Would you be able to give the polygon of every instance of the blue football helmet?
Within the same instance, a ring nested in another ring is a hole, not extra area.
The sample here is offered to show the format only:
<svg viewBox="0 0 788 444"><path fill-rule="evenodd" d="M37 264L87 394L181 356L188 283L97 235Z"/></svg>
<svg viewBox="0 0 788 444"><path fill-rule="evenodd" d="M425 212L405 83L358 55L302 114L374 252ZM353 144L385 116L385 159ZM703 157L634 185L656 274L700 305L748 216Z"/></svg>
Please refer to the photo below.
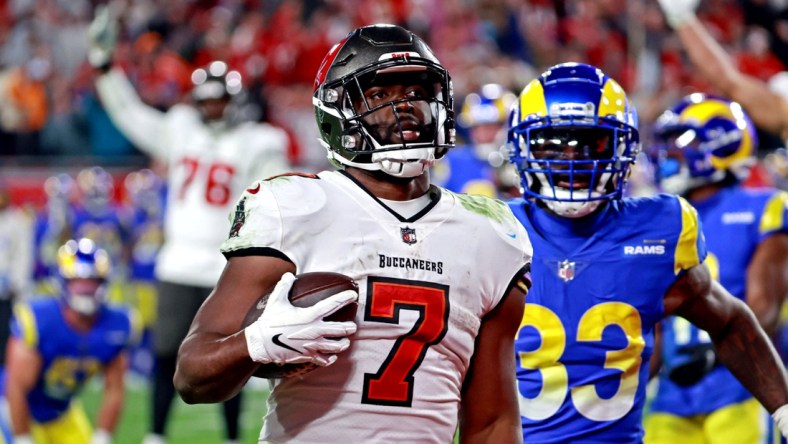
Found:
<svg viewBox="0 0 788 444"><path fill-rule="evenodd" d="M57 268L62 287L62 296L65 302L73 309L79 313L86 315L94 315L104 301L106 292L105 283L111 271L111 266L109 257L105 250L98 248L92 240L85 238L69 240L59 248L57 256ZM71 291L68 282L76 279L85 279L98 281L91 294Z"/></svg>
<svg viewBox="0 0 788 444"><path fill-rule="evenodd" d="M598 68L586 64L565 63L551 67L525 87L513 107L508 135L511 162L517 167L520 176L523 195L541 200L551 211L562 217L577 218L590 214L604 201L621 198L629 171L640 148L637 113L622 87Z"/></svg>
<svg viewBox="0 0 788 444"><path fill-rule="evenodd" d="M517 98L514 94L499 84L485 84L476 92L471 93L466 96L461 110L458 117L458 124L465 128L470 128L481 125L490 124L504 124L507 120L512 105Z"/></svg>
<svg viewBox="0 0 788 444"><path fill-rule="evenodd" d="M146 168L129 173L124 180L124 189L129 200L134 208L143 211L150 216L160 215L163 211L165 186L164 180L152 170Z"/></svg>
<svg viewBox="0 0 788 444"><path fill-rule="evenodd" d="M78 174L76 180L80 193L82 202L86 209L93 212L101 212L108 209L114 194L114 182L112 176L103 168L99 166L94 166L81 170Z"/></svg>
<svg viewBox="0 0 788 444"><path fill-rule="evenodd" d="M746 113L738 103L725 99L695 92L685 97L672 108L664 112L657 120L655 126L655 135L659 143L656 178L663 190L670 193L682 194L703 185L729 180L734 182L745 179L755 161L754 153L757 147L758 140L754 125Z"/></svg>

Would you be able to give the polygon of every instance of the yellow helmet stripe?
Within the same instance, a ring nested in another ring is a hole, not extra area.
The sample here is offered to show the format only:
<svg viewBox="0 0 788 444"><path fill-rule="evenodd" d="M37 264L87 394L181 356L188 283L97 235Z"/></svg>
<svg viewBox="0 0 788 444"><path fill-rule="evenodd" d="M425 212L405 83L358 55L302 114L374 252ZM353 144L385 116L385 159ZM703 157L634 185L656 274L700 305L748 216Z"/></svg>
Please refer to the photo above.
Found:
<svg viewBox="0 0 788 444"><path fill-rule="evenodd" d="M788 207L788 192L780 191L773 196L767 203L762 214L759 227L759 233L764 234L774 231L780 230L786 222L784 219L785 212Z"/></svg>
<svg viewBox="0 0 788 444"><path fill-rule="evenodd" d="M600 101L597 116L604 117L610 116L621 122L629 123L626 117L627 100L625 91L614 79L608 79L604 84Z"/></svg>
<svg viewBox="0 0 788 444"><path fill-rule="evenodd" d="M523 90L520 95L519 107L520 111L519 117L520 121L530 115L535 115L541 117L547 116L547 108L545 100L543 87L539 80L535 79L530 82Z"/></svg>

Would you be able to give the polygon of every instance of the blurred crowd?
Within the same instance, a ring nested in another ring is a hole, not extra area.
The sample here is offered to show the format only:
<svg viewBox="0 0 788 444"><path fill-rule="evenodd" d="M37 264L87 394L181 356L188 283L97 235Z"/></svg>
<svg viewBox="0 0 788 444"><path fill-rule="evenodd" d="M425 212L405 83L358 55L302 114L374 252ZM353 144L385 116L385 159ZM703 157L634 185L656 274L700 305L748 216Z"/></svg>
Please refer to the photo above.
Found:
<svg viewBox="0 0 788 444"><path fill-rule="evenodd" d="M190 87L189 75L194 68L220 58L241 72L250 92L251 118L268 119L291 131L299 145L300 161L308 166L321 163L323 153L316 148L310 95L315 72L330 44L358 25L377 22L394 22L408 27L424 37L453 75L456 96L460 99L485 83L499 83L516 91L546 67L562 61L586 62L598 66L615 78L636 100L643 125L649 125L660 111L691 90L706 90L706 86L683 62L680 47L668 29L654 0L369 0L361 1L339 0L112 0L109 7L122 23L122 36L115 60L128 72L144 101L163 110L182 100ZM114 127L93 92L93 73L86 61L87 43L86 32L98 2L93 0L4 0L0 5L0 152L7 156L96 156L111 161L114 157L141 155ZM744 71L765 80L788 64L788 10L782 0L706 0L698 13Z"/></svg>

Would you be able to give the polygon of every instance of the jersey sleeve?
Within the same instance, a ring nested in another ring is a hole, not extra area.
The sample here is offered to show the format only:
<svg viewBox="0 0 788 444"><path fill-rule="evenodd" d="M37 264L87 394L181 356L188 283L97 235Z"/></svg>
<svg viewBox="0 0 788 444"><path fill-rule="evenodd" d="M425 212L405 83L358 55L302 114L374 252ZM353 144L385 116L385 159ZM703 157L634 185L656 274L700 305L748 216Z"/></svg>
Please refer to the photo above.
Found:
<svg viewBox="0 0 788 444"><path fill-rule="evenodd" d="M238 201L231 217L232 222L228 237L221 246L221 252L228 258L235 256L266 255L281 251L283 231L280 207L272 188L273 181L261 180L255 182L252 186L246 189Z"/></svg>
<svg viewBox="0 0 788 444"><path fill-rule="evenodd" d="M21 340L25 345L33 349L37 349L39 341L38 328L35 313L30 304L24 303L16 303L13 308L13 316L11 320L11 335L16 338Z"/></svg>
<svg viewBox="0 0 788 444"><path fill-rule="evenodd" d="M707 254L705 240L703 235L701 223L696 210L692 205L683 198L677 197L679 203L681 218L681 230L675 250L674 267L674 273L677 275L683 271L688 269L703 262Z"/></svg>
<svg viewBox="0 0 788 444"><path fill-rule="evenodd" d="M767 201L760 218L758 237L758 242L762 241L767 237L775 233L788 233L788 192L782 191L778 191L771 196Z"/></svg>

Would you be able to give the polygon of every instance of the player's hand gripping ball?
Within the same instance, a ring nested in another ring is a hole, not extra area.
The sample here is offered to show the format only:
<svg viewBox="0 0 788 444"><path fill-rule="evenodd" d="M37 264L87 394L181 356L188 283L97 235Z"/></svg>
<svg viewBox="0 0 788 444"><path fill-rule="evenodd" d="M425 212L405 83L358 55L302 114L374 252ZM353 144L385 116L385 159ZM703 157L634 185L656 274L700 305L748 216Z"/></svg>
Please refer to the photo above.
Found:
<svg viewBox="0 0 788 444"><path fill-rule="evenodd" d="M301 308L314 307L320 302L347 290L358 293L358 285L353 279L342 274L329 272L312 272L297 275L287 295L289 301L292 306ZM303 375L319 367L315 362L294 362L292 363L263 363L253 375L262 378L283 378ZM271 293L262 296L248 311L243 321L242 328L246 328L259 320L263 314L275 288ZM324 322L345 322L354 320L357 309L356 300L321 318ZM298 347L285 335L275 333L271 339L272 345L266 344L266 348ZM331 340L330 334L326 334L325 338Z"/></svg>

